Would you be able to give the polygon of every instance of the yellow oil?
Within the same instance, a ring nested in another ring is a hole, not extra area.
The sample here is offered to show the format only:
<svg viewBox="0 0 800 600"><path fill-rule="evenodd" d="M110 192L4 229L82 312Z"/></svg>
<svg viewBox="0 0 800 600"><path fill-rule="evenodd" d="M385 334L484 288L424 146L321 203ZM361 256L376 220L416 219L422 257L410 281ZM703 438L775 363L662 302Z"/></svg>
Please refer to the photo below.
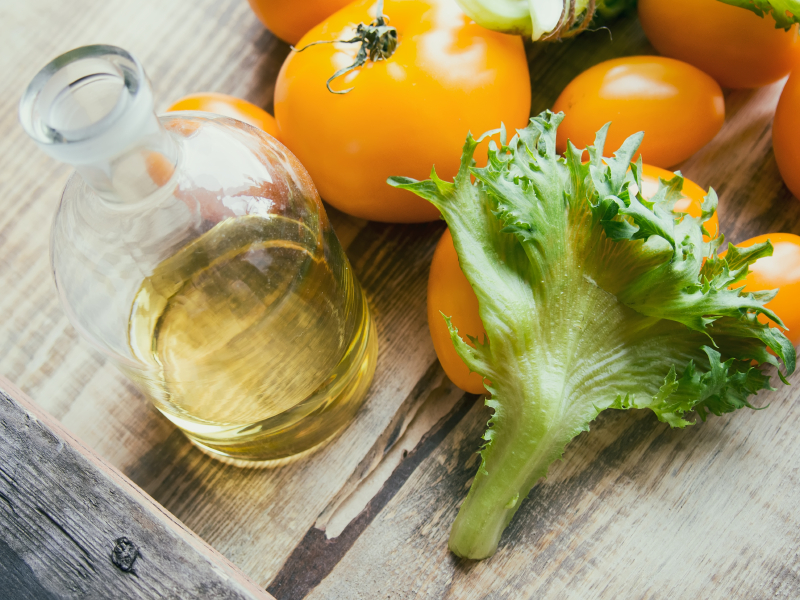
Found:
<svg viewBox="0 0 800 600"><path fill-rule="evenodd" d="M130 373L153 399L157 407L202 448L221 455L248 460L275 460L314 448L342 428L353 416L366 393L375 368L376 338L364 296L337 239L331 234L316 235L302 223L279 217L246 216L226 219L158 265L140 287L131 309L129 339L132 352L146 367L143 371Z"/></svg>

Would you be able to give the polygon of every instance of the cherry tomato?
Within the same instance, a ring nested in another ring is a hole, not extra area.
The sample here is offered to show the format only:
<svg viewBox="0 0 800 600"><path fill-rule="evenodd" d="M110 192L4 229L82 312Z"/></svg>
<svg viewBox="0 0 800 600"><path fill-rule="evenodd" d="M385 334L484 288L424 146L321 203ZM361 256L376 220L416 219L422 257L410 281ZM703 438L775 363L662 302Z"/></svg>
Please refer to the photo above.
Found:
<svg viewBox="0 0 800 600"><path fill-rule="evenodd" d="M661 54L687 62L707 73L723 86L734 88L750 88L763 86L778 80L789 73L800 49L796 25L788 31L776 29L774 20L769 16L762 18L748 10L725 4L717 0L639 0L639 15L642 26L649 40Z"/></svg>
<svg viewBox="0 0 800 600"><path fill-rule="evenodd" d="M719 85L708 75L686 63L663 57L641 56L609 60L587 70L574 79L562 92L555 104L553 111L563 111L566 115L558 131L558 150L564 153L568 139L580 149L594 143L596 133L605 123L612 122L605 148L606 155L615 152L627 137L641 130L646 134L639 150L645 162L661 167L673 166L688 158L712 139L721 128L725 117L724 99Z"/></svg>
<svg viewBox="0 0 800 600"><path fill-rule="evenodd" d="M787 186L796 197L800 199L800 68L789 77L782 93L775 116L772 133L775 157L782 176Z"/></svg>
<svg viewBox="0 0 800 600"><path fill-rule="evenodd" d="M277 124L273 116L254 104L233 96L219 93L206 92L188 95L178 100L168 108L166 112L179 111L201 111L214 113L239 120L261 129L276 138L280 139Z"/></svg>
<svg viewBox="0 0 800 600"><path fill-rule="evenodd" d="M383 11L397 31L399 41L395 53L386 60L371 62L331 83L333 90L353 89L347 94L331 94L325 86L330 75L355 61L358 44L324 44L289 55L278 76L275 97L275 112L283 141L308 169L322 197L337 208L360 218L391 222L418 222L438 219L438 210L410 192L389 187L385 179L396 174L427 180L433 165L441 179L451 180L458 170L460 152L469 131L477 136L504 123L510 131L526 126L530 113L530 79L522 38L488 31L468 19L453 0L386 0ZM355 25L375 20L376 0L360 0L349 5L310 31L300 42L300 47L315 41L353 38ZM475 160L486 161L486 149L484 144Z"/></svg>
<svg viewBox="0 0 800 600"><path fill-rule="evenodd" d="M479 306L477 298L471 286L461 270L451 235L448 228L440 238L434 253L428 283L427 302L428 322L435 350L441 364L450 380L465 391L476 394L485 393L482 377L476 373L470 373L468 368L456 351L443 315L451 317L452 324L457 328L462 339L470 343L467 335L482 339L484 329L479 314Z"/></svg>
<svg viewBox="0 0 800 600"><path fill-rule="evenodd" d="M800 236L786 233L772 233L752 238L737 245L744 248L769 240L773 244L774 251L772 256L759 259L750 268L750 272L746 278L744 291L751 292L766 290L781 289L776 297L765 305L781 318L788 329L785 333L794 346L800 345ZM759 320L767 322L765 317Z"/></svg>
<svg viewBox="0 0 800 600"><path fill-rule="evenodd" d="M485 392L481 376L470 372L459 356L450 338L449 331L442 314L449 316L463 339L468 342L468 336L483 339L484 331L479 314L479 303L472 288L460 268L449 229L444 232L437 245L432 261L428 284L427 310L429 327L436 353L445 372L452 382L466 391L477 394ZM686 212L695 217L702 215L701 206L705 193L695 182L685 179L683 190L685 197L675 205L676 212ZM642 180L644 197L650 198L658 191L658 177L670 180L675 174L644 164ZM718 224L716 215L706 223L707 230L713 235L717 234Z"/></svg>
<svg viewBox="0 0 800 600"><path fill-rule="evenodd" d="M684 178L682 193L684 197L675 204L673 212L686 213L693 217L699 218L702 214L702 205L707 192L693 181ZM659 179L669 180L674 177L674 173L651 165L645 164L642 171L642 193L644 197L649 199L657 193L659 186ZM719 231L719 222L716 212L704 225L711 238L715 237Z"/></svg>
<svg viewBox="0 0 800 600"><path fill-rule="evenodd" d="M305 33L331 15L351 2L353 0L248 0L253 11L262 24L279 38L295 46Z"/></svg>

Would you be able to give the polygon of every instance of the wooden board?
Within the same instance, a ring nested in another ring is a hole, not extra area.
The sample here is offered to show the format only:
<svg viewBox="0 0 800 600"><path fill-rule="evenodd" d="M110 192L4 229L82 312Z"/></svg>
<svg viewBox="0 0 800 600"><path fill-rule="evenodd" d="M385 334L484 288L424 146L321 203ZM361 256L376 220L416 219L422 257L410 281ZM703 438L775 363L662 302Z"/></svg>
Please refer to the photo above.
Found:
<svg viewBox="0 0 800 600"><path fill-rule="evenodd" d="M84 445L5 379L0 378L0 442L5 456L0 471L0 595L6 598L52 599L69 596L84 598L216 598L234 600L272 599L226 559L191 532L127 478Z"/></svg>
<svg viewBox="0 0 800 600"><path fill-rule="evenodd" d="M446 550L447 532L476 465L474 454L487 413L475 397L464 395L443 377L429 339L424 309L427 269L442 223L412 226L368 224L330 209L330 217L374 308L381 349L376 377L364 409L341 436L308 459L271 470L239 469L215 462L195 449L120 374L79 340L59 307L49 268L46 229L70 170L40 154L16 123L16 103L29 79L52 57L80 44L104 42L121 45L139 57L152 79L159 109L185 93L207 90L237 94L271 110L274 79L288 48L261 27L243 0L158 0L7 1L0 3L0 36L6 45L0 61L6 84L0 94L0 371L189 527L278 598L378 598L797 597L800 593L800 533L794 508L800 498L796 450L797 384L757 401L772 404L767 411L735 414L675 433L643 413L612 413L601 416L591 433L579 437L517 515L494 558L479 564L458 563ZM721 225L733 242L775 230L800 234L800 204L782 184L771 149L771 122L782 84L757 90L726 93L727 123L714 141L679 168L690 178L719 192ZM652 52L634 17L568 43L528 47L534 113L550 106L565 84L580 71L606 58Z"/></svg>

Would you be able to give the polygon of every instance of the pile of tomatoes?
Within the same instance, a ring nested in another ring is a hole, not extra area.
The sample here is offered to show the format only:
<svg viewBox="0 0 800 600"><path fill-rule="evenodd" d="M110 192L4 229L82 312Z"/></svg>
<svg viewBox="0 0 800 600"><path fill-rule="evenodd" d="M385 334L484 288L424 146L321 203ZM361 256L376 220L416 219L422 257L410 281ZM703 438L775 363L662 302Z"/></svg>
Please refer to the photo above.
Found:
<svg viewBox="0 0 800 600"><path fill-rule="evenodd" d="M296 0L248 0L259 19L279 37L297 47L284 62L275 88L275 118L242 100L219 94L199 94L179 101L170 110L205 110L234 117L260 127L284 143L308 169L322 197L340 210L363 219L407 223L438 219L437 209L409 192L387 186L386 178L397 174L427 180L432 166L443 180L450 180L458 170L461 147L468 131L477 135L505 124L509 130L526 127L531 108L530 76L522 38L489 31L469 20L452 0L385 0L382 11L390 20L380 22L376 0L304 0L303 10L296 9ZM594 142L595 132L611 120L606 152L616 149L629 134L646 132L640 151L645 161L642 195L649 197L657 191L659 179L673 176L663 169L677 166L709 142L725 124L725 104L722 88L753 88L779 81L800 64L800 41L796 25L788 31L776 29L772 20L715 0L638 0L642 28L660 55L621 58L598 64L576 77L564 90L552 109L566 113L557 140L562 152L570 142L581 148ZM446 230L435 250L428 287L428 319L436 352L448 376L465 391L483 393L481 377L471 374L455 352L442 313L449 315L463 336L482 337L477 298L461 271L450 234ZM744 242L743 247L769 238L776 249L773 257L758 260L746 282L746 291L782 288L769 305L786 323L792 343L800 345L800 237L789 234L772 234ZM773 136L776 161L790 191L800 198L800 66L787 82L775 118ZM345 71L365 51L360 42L342 43L353 39L358 23L395 27L398 44L388 57ZM683 189L685 199L675 209L698 217L705 191L687 179ZM713 236L719 228L715 217L705 226ZM486 161L486 143L476 159Z"/></svg>

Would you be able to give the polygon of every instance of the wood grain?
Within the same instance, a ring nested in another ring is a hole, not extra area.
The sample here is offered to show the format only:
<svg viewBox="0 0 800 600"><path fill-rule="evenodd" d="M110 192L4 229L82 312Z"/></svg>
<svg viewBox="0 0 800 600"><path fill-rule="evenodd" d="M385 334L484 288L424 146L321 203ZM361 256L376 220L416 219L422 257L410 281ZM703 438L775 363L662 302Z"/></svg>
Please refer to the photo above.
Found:
<svg viewBox="0 0 800 600"><path fill-rule="evenodd" d="M342 435L310 458L272 470L238 469L215 462L192 447L121 375L79 340L60 309L49 269L47 229L69 171L38 152L16 123L16 103L29 79L52 57L80 44L104 42L126 47L144 63L161 109L185 93L207 90L236 94L271 110L274 81L288 47L262 28L243 0L156 1L87 0L0 2L0 34L6 46L0 64L5 80L0 97L0 369L71 430L277 598L385 598L798 597L800 534L790 508L800 499L795 447L797 384L769 397L769 410L731 415L682 432L670 432L643 412L602 414L593 431L571 443L564 460L521 508L496 557L479 564L461 564L446 552L446 536L476 465L474 451L488 416L481 403L456 391L440 372L428 334L424 306L428 265L443 224L406 226L365 223L330 208L329 215L374 309L381 347L375 381L362 411ZM773 230L800 234L800 204L782 184L770 145L772 117L782 83L755 91L726 92L727 120L721 134L680 168L692 180L719 191L721 227L733 242ZM566 43L527 46L535 113L551 105L566 83L585 68L608 58L653 52L634 16Z"/></svg>
<svg viewBox="0 0 800 600"><path fill-rule="evenodd" d="M799 486L795 465L800 458L796 437L800 416L792 402L797 393L786 387L771 397L770 416L751 411L729 419L717 418L684 431L673 431L646 412L603 412L589 434L583 434L569 445L565 458L552 467L548 479L535 487L510 525L495 556L481 562L457 560L446 548L449 529L477 466L475 453L489 413L477 404L435 452L431 454L309 598L428 598L432 599L603 598L798 598L799 590L800 519L796 510Z"/></svg>
<svg viewBox="0 0 800 600"><path fill-rule="evenodd" d="M0 442L5 456L0 473L0 595L9 599L24 596L43 598L77 597L82 598L215 598L237 600L272 598L206 543L199 539L128 479L94 453L4 379L0 377Z"/></svg>

